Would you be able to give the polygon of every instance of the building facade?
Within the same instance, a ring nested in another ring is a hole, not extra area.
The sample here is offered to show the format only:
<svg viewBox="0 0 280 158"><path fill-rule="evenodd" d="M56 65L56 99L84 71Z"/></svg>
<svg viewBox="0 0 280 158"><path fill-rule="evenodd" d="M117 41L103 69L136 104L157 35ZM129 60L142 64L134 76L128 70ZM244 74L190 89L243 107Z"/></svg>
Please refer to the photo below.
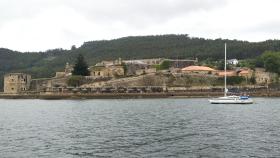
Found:
<svg viewBox="0 0 280 158"><path fill-rule="evenodd" d="M60 78L67 77L72 75L72 71L74 70L73 65L71 65L67 62L65 66L65 68L63 72L56 72L55 78Z"/></svg>
<svg viewBox="0 0 280 158"><path fill-rule="evenodd" d="M126 64L140 64L153 65L157 65L161 63L161 62L165 60L162 58L156 58L154 59L144 59L130 60L124 60L122 61Z"/></svg>
<svg viewBox="0 0 280 158"><path fill-rule="evenodd" d="M123 66L119 65L116 65L112 66L95 66L90 68L90 76L92 76L97 78L101 77L102 78L110 77L112 78L116 78L121 77L125 75L124 68Z"/></svg>
<svg viewBox="0 0 280 158"><path fill-rule="evenodd" d="M227 64L236 65L240 62L236 59L229 59L228 61L227 59Z"/></svg>
<svg viewBox="0 0 280 158"><path fill-rule="evenodd" d="M12 94L16 94L28 91L30 88L31 79L31 75L26 74L22 73L9 73L11 74L6 74L4 77L4 93Z"/></svg>
<svg viewBox="0 0 280 158"><path fill-rule="evenodd" d="M257 68L255 69L255 73L256 83L258 84L262 84L264 85L269 84L276 81L278 76L276 73L266 72L264 68Z"/></svg>

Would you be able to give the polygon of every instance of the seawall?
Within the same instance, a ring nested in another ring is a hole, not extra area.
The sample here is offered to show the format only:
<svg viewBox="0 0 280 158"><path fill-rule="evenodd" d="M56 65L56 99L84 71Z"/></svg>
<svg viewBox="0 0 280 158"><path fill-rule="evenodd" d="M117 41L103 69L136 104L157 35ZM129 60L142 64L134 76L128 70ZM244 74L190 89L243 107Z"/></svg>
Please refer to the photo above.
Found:
<svg viewBox="0 0 280 158"><path fill-rule="evenodd" d="M58 99L109 99L126 99L147 98L195 98L193 97L209 98L219 96L223 96L223 93L219 92L167 92L163 93L98 93L80 94L67 93L45 94L0 94L0 99ZM247 95L254 97L280 97L280 91L275 91L271 92L265 91L261 91L259 92L255 92L247 93Z"/></svg>

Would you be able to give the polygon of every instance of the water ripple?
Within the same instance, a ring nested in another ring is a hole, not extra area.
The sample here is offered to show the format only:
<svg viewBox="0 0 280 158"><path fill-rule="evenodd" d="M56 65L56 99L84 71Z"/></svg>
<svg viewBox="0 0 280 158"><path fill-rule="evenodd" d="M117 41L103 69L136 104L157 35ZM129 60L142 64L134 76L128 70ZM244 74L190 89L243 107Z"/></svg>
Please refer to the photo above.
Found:
<svg viewBox="0 0 280 158"><path fill-rule="evenodd" d="M278 121L280 117L280 99L274 98L267 99L261 98L256 98L257 104L249 105L212 105L208 104L207 99L154 99L132 100L85 100L81 101L69 100L52 101L42 100L0 100L0 149L1 157L21 157L25 158L34 157L101 157L99 158L115 157L208 157L279 157L280 153L280 133L279 135L280 124Z"/></svg>

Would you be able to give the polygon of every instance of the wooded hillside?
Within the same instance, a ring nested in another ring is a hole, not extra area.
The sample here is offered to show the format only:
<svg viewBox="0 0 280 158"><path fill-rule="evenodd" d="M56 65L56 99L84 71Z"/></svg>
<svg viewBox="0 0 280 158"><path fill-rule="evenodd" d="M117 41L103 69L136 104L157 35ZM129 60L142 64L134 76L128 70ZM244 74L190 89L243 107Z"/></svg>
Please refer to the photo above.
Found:
<svg viewBox="0 0 280 158"><path fill-rule="evenodd" d="M250 58L254 58L266 51L280 51L280 40L270 40L262 42L252 43L246 41L230 40L217 39L215 40L200 38L193 38L186 35L162 35L158 36L144 36L128 37L112 40L95 41L85 42L81 47L77 48L74 47L70 50L57 49L44 52L25 52L25 53L13 51L8 49L0 48L0 90L3 86L3 74L11 72L23 72L31 74L33 78L46 77L54 76L55 71L62 71L66 62L74 63L78 54L82 53L90 66L101 60L108 60L115 59L120 57L124 59L156 58L158 57L179 59L186 58L197 58L201 60L209 58L214 59L223 59L224 49L224 43L227 42L228 46L228 58L246 59Z"/></svg>

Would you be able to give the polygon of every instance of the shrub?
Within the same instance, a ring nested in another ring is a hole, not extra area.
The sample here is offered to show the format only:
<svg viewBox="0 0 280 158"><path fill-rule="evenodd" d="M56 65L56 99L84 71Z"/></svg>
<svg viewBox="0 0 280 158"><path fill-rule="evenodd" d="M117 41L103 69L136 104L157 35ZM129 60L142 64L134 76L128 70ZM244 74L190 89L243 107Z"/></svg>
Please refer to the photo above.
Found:
<svg viewBox="0 0 280 158"><path fill-rule="evenodd" d="M67 81L67 85L69 86L78 87L84 83L84 77L82 76L71 76Z"/></svg>

